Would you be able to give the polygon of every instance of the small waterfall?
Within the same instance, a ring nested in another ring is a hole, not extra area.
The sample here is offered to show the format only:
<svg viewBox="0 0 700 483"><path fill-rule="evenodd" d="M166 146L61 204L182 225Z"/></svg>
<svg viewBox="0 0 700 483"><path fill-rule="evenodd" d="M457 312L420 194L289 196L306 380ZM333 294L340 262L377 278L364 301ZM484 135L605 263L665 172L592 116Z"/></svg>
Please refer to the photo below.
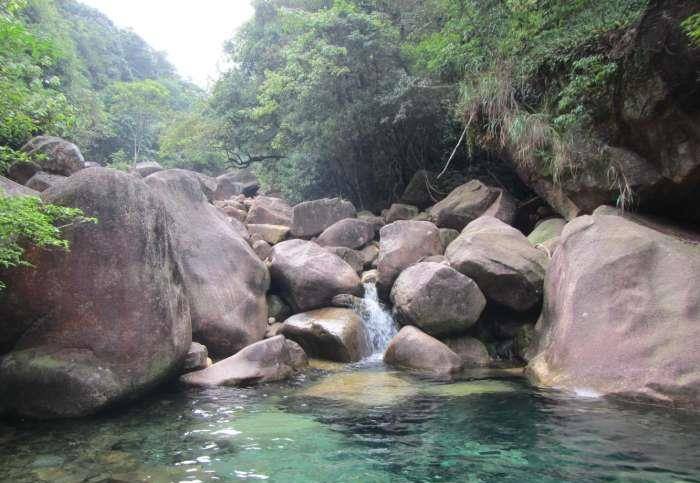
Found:
<svg viewBox="0 0 700 483"><path fill-rule="evenodd" d="M366 330L369 346L373 355L379 355L383 354L391 339L397 332L396 324L390 312L383 306L379 300L377 288L374 283L364 283L365 294L363 299L354 309L361 314Z"/></svg>

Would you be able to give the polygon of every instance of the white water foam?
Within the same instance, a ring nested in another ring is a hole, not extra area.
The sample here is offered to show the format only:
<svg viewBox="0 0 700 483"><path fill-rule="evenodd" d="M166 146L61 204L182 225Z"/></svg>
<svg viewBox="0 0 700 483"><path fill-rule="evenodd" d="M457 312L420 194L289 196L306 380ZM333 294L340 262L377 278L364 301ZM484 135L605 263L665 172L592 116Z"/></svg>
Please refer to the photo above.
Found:
<svg viewBox="0 0 700 483"><path fill-rule="evenodd" d="M370 349L372 354L371 358L381 357L386 349L390 341L397 332L396 324L390 312L379 302L378 292L375 284L369 283L364 284L365 294L361 304L354 308L361 316L364 323Z"/></svg>

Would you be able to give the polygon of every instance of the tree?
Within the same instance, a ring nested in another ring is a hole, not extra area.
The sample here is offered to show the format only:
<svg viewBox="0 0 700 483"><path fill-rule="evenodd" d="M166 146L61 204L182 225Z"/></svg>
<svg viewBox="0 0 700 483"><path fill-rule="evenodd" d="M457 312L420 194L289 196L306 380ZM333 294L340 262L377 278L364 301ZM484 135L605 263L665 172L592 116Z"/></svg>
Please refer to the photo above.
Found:
<svg viewBox="0 0 700 483"><path fill-rule="evenodd" d="M159 81L149 80L130 82L118 82L113 84L108 88L106 96L106 104L112 128L117 137L127 140L130 145L131 160L134 164L139 161L143 155L150 155L155 152L157 139L163 123L170 113L170 93Z"/></svg>

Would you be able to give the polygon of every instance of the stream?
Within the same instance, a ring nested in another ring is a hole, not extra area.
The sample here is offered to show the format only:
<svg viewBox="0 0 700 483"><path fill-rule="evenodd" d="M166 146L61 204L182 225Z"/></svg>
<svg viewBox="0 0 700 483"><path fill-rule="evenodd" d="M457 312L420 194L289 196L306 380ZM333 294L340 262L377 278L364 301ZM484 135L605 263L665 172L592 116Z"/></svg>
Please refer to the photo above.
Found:
<svg viewBox="0 0 700 483"><path fill-rule="evenodd" d="M554 391L536 390L508 371L468 370L460 380L448 383L394 371L383 364L379 355L395 330L390 316L369 289L363 315L376 354L355 365L313 361L309 370L286 382L243 389L221 387L201 390L170 387L137 404L89 419L72 421L3 423L0 427L0 482L214 482L266 480L276 482L566 482L700 482L700 418L695 414L644 406L624 405L602 399L576 397Z"/></svg>

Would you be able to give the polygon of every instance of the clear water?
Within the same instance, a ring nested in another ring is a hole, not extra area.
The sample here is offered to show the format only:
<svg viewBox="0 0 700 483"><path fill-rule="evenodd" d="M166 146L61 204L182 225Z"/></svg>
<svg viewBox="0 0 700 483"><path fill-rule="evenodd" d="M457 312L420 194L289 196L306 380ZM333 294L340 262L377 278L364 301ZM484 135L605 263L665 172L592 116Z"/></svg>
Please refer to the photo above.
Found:
<svg viewBox="0 0 700 483"><path fill-rule="evenodd" d="M372 283L368 283L364 285L364 297L361 304L353 308L362 316L365 327L369 345L373 355L372 359L380 359L390 341L397 332L396 324L391 315L390 311L380 302L376 285Z"/></svg>
<svg viewBox="0 0 700 483"><path fill-rule="evenodd" d="M173 388L130 408L90 420L46 423L6 423L0 426L0 481L17 483L41 481L62 482L218 482L252 480L280 482L544 482L574 481L589 482L700 482L700 416L696 413L674 412L651 407L621 406L601 399L577 398L558 393L535 391L520 380L504 379L469 380L446 384L393 372L377 363L352 366L323 364L288 382L249 389L223 388L185 391Z"/></svg>

